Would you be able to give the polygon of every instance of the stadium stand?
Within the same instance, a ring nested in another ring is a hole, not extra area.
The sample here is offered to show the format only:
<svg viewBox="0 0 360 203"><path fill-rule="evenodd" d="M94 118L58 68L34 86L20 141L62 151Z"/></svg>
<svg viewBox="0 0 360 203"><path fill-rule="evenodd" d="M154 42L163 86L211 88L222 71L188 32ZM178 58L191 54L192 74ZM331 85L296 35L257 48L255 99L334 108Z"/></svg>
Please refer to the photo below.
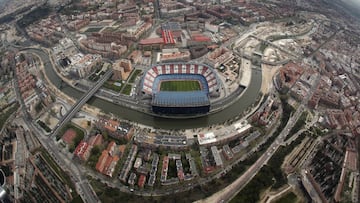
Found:
<svg viewBox="0 0 360 203"><path fill-rule="evenodd" d="M154 89L154 83L160 84L156 80L162 79L157 76L172 74L177 75L199 75L203 76L206 80L208 88L210 94L218 89L218 85L217 78L214 72L207 65L199 64L183 64L179 63L177 64L162 64L155 66L148 70L146 74L143 81L143 92L147 94L153 94L153 90L157 91L157 85Z"/></svg>
<svg viewBox="0 0 360 203"><path fill-rule="evenodd" d="M210 109L210 104L209 95L214 92L218 91L219 85L217 77L211 68L204 64L176 63L169 64L159 64L149 69L143 77L142 86L143 93L152 96L152 109L154 113L163 114L196 114L207 113ZM178 80L195 80L199 82L202 90L190 91L160 91L160 86L163 81L175 81Z"/></svg>

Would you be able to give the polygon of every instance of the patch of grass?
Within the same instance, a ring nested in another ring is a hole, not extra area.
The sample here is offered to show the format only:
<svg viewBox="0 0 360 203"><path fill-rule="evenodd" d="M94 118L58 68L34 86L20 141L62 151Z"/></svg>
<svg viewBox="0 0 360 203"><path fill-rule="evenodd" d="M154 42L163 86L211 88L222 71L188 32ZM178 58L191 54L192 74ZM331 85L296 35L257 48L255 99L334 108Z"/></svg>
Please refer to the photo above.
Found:
<svg viewBox="0 0 360 203"><path fill-rule="evenodd" d="M178 81L162 81L160 85L160 91L196 91L201 90L201 87L199 81L195 80L180 80Z"/></svg>
<svg viewBox="0 0 360 203"><path fill-rule="evenodd" d="M126 84L121 93L126 95L130 95L131 91L132 85L128 84Z"/></svg>
<svg viewBox="0 0 360 203"><path fill-rule="evenodd" d="M71 197L75 197L79 194L76 193L75 187L72 181L71 180L70 176L62 170L52 158L48 152L43 148L38 149L40 150L42 156L49 165L61 179L62 180L69 186L72 191L71 195L73 196Z"/></svg>
<svg viewBox="0 0 360 203"><path fill-rule="evenodd" d="M263 166L257 175L229 202L233 203L237 203L258 202L260 199L259 194L265 189L270 187L275 189L279 188L285 184L287 180L284 174L281 169L281 166L286 156L291 153L294 148L301 143L305 136L306 135L302 134L289 145L279 148L271 158L268 163L268 164Z"/></svg>
<svg viewBox="0 0 360 203"><path fill-rule="evenodd" d="M259 50L260 53L264 53L265 49L269 46L267 44L263 43L261 43Z"/></svg>
<svg viewBox="0 0 360 203"><path fill-rule="evenodd" d="M91 150L91 154L88 160L87 159L87 163L91 168L95 168L96 165L100 156L101 156L102 151L100 147L98 146L94 146Z"/></svg>
<svg viewBox="0 0 360 203"><path fill-rule="evenodd" d="M25 15L19 20L17 21L17 25L22 28L24 28L33 23L41 19L45 18L49 15L51 11L50 8L49 8L45 6L41 6L33 10Z"/></svg>
<svg viewBox="0 0 360 203"><path fill-rule="evenodd" d="M285 139L286 140L291 136L298 132L306 123L306 119L308 115L308 113L307 112L303 112L300 117L297 121L294 126L290 131L288 135Z"/></svg>
<svg viewBox="0 0 360 203"><path fill-rule="evenodd" d="M69 148L69 152L73 153L76 147L81 141L82 139L83 141L84 136L84 132L81 131L81 133L76 132L76 136L73 140L73 142L70 146Z"/></svg>
<svg viewBox="0 0 360 203"><path fill-rule="evenodd" d="M103 28L101 27L92 27L88 28L85 32L85 33L98 32Z"/></svg>
<svg viewBox="0 0 360 203"><path fill-rule="evenodd" d="M293 37L293 35L273 35L275 36L271 36L267 39L271 42L277 41L283 39L287 39Z"/></svg>
<svg viewBox="0 0 360 203"><path fill-rule="evenodd" d="M177 168L176 170L175 160L173 159L169 159L168 169L167 178L167 179L176 178L177 176Z"/></svg>
<svg viewBox="0 0 360 203"><path fill-rule="evenodd" d="M76 198L75 196L71 202L72 203L83 203L83 201L80 195L77 195Z"/></svg>
<svg viewBox="0 0 360 203"><path fill-rule="evenodd" d="M142 71L137 69L136 69L131 76L131 77L128 82L130 83L134 83L136 78Z"/></svg>
<svg viewBox="0 0 360 203"><path fill-rule="evenodd" d="M117 28L111 27L107 27L102 31L107 32L114 32L118 29Z"/></svg>
<svg viewBox="0 0 360 203"><path fill-rule="evenodd" d="M106 81L103 85L104 88L112 90L116 92L120 92L122 87L123 86L119 86L115 85L113 81Z"/></svg>
<svg viewBox="0 0 360 203"><path fill-rule="evenodd" d="M277 200L275 203L284 203L297 202L298 200L297 196L292 192L288 193L284 196Z"/></svg>
<svg viewBox="0 0 360 203"><path fill-rule="evenodd" d="M7 109L7 110L1 112L0 115L0 128L1 130L3 126L8 118L19 108L19 104L16 102L15 104L8 108ZM51 131L50 129L49 133Z"/></svg>

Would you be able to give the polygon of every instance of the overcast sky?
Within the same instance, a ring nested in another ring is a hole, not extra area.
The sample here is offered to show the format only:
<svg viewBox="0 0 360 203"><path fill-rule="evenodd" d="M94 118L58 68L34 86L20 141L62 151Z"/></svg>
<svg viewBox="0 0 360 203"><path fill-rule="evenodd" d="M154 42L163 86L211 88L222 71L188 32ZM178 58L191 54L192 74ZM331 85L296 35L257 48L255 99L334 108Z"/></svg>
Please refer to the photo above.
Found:
<svg viewBox="0 0 360 203"><path fill-rule="evenodd" d="M360 0L342 0L343 2L348 3L353 6L356 6L359 10L360 8Z"/></svg>

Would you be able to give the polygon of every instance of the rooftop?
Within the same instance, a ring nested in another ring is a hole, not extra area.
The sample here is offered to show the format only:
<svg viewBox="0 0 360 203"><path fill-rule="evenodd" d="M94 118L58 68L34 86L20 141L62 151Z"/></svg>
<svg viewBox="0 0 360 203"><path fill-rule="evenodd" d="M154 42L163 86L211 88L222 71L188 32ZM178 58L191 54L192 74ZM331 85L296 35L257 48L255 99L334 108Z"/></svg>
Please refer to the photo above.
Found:
<svg viewBox="0 0 360 203"><path fill-rule="evenodd" d="M158 44L162 44L164 43L164 39L162 38L147 38L149 39L144 39L139 41L139 44L143 45Z"/></svg>
<svg viewBox="0 0 360 203"><path fill-rule="evenodd" d="M161 91L154 95L152 102L153 107L154 106L169 107L188 107L205 106L210 105L210 102L207 94L206 93L202 91L182 92L177 91L173 92L169 91Z"/></svg>

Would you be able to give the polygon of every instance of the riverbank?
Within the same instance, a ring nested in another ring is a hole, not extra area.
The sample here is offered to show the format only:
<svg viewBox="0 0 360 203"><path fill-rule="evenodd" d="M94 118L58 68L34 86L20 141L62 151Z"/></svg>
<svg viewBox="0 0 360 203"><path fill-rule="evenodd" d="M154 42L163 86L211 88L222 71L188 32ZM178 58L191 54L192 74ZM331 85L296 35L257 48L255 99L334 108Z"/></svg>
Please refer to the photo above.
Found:
<svg viewBox="0 0 360 203"><path fill-rule="evenodd" d="M113 103L97 97L93 97L86 103L92 107L86 106L82 108L86 111L91 110L97 110L93 113L100 113L111 114L125 120L138 124L139 123L146 126L151 126L155 128L168 129L185 129L198 128L223 123L240 115L252 105L258 98L261 86L262 74L260 70L252 70L250 84L242 94L241 98L237 100L227 107L215 113L197 118L183 119L174 119L164 118L154 115L150 115L146 113L140 112L127 106L124 106ZM73 98L73 101L80 98L83 93L80 91L68 85L62 85L63 81L59 77L53 68L52 64L48 58L49 56L42 52L41 58L44 62L44 72L47 78L53 85L56 90L53 91L57 92L59 91L68 96L65 98ZM37 52L41 52L38 49Z"/></svg>

